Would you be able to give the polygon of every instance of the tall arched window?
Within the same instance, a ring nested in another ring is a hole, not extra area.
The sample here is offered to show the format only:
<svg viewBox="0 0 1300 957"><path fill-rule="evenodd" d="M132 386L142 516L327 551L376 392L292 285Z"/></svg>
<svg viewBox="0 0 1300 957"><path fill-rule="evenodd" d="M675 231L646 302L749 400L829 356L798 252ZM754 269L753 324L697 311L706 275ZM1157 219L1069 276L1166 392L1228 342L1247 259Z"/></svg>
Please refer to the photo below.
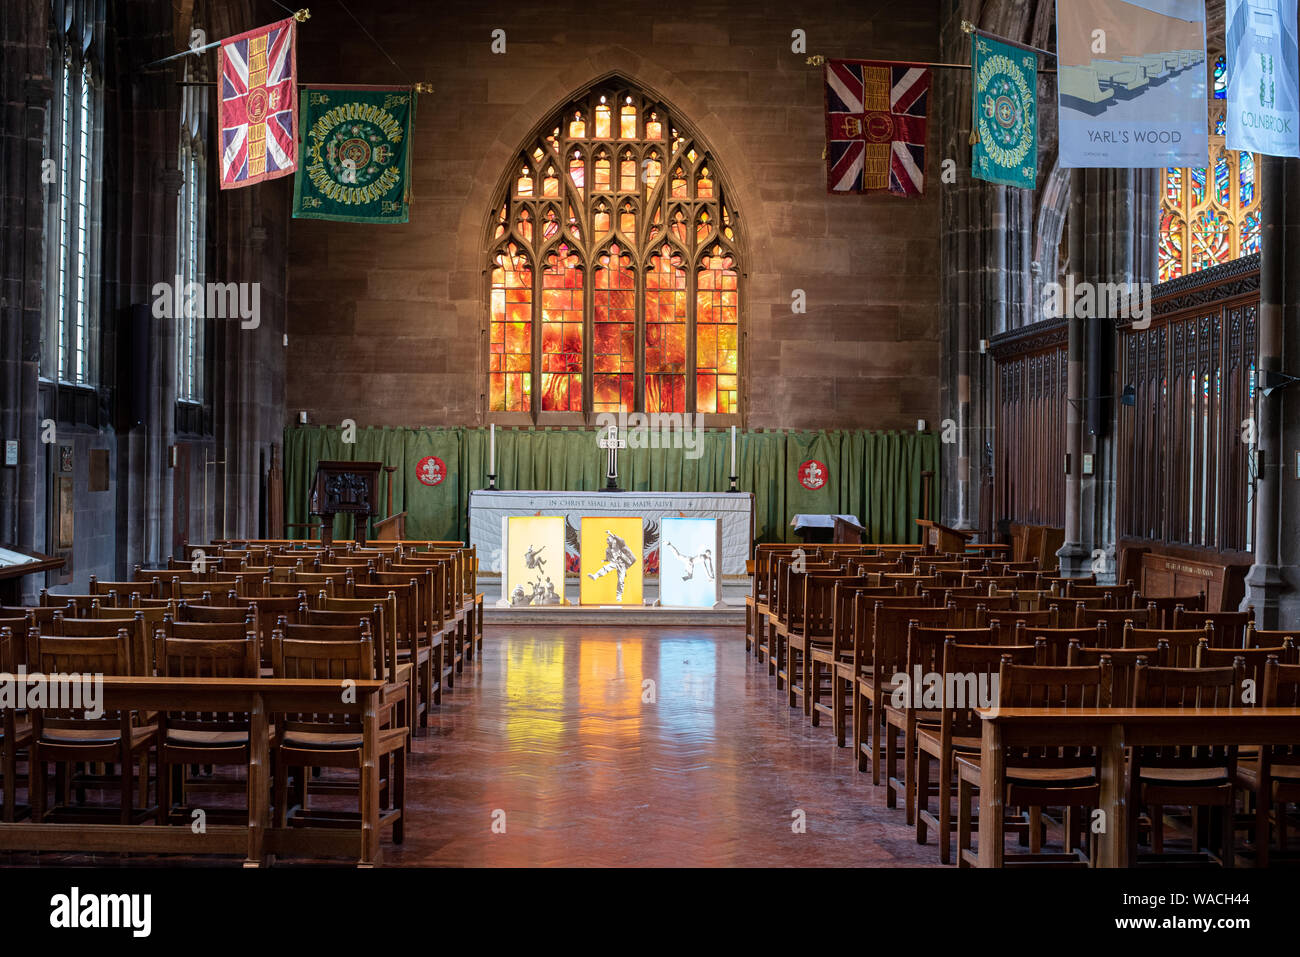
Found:
<svg viewBox="0 0 1300 957"><path fill-rule="evenodd" d="M491 217L488 270L490 278L488 406L491 413L525 413L535 418L555 413L674 412L738 415L740 400L739 369L740 266L736 242L738 223L712 153L664 103L621 81L610 79L565 105L527 142L512 165Z"/></svg>
<svg viewBox="0 0 1300 957"><path fill-rule="evenodd" d="M1227 84L1226 62L1221 55L1213 65L1212 82L1213 96L1210 100L1210 169L1168 168L1162 171L1159 253L1159 280L1166 281L1260 251L1261 226L1258 157L1251 153L1226 150L1226 125L1224 101Z"/></svg>

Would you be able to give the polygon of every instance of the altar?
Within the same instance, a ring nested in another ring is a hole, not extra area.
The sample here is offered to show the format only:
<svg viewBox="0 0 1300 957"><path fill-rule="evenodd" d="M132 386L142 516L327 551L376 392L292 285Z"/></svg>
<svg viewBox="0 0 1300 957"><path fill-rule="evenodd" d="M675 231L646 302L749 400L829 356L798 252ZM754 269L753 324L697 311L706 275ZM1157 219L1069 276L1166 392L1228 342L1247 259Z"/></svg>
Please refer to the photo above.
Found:
<svg viewBox="0 0 1300 957"><path fill-rule="evenodd" d="M659 529L664 517L713 518L722 519L722 576L744 576L754 536L754 502L752 493L671 492L529 491L474 490L469 493L469 542L476 547L481 572L500 573L502 569L502 519L514 516L563 516L566 520L566 557L570 574L577 572L578 534L583 516L639 516L644 522L643 556L647 573L653 575L658 566Z"/></svg>

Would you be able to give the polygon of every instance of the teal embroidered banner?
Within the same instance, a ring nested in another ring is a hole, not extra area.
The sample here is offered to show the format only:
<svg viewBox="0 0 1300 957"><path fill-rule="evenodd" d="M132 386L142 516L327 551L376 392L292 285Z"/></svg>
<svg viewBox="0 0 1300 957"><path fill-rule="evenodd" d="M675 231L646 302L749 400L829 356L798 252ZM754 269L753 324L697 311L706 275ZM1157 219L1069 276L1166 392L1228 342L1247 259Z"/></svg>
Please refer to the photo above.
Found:
<svg viewBox="0 0 1300 957"><path fill-rule="evenodd" d="M972 79L974 94L972 121L972 175L993 183L1029 189L1036 185L1038 159L1037 106L1037 57L1034 52L1004 43L976 32L972 44Z"/></svg>
<svg viewBox="0 0 1300 957"><path fill-rule="evenodd" d="M303 154L295 180L293 217L364 223L408 223L410 192L409 142L414 120L415 93L409 89L360 90L323 87L303 87L300 100L300 148Z"/></svg>

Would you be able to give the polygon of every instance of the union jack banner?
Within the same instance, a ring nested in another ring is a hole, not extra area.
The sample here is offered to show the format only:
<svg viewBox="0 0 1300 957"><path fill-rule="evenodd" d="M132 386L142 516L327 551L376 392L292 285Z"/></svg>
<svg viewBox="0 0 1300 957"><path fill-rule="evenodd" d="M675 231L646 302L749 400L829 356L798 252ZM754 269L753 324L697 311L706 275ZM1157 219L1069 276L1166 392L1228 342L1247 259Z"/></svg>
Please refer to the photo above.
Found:
<svg viewBox="0 0 1300 957"><path fill-rule="evenodd" d="M925 67L850 60L827 60L825 71L828 193L862 193L885 192L907 197L923 193L927 126L927 103L931 82L931 71Z"/></svg>
<svg viewBox="0 0 1300 957"><path fill-rule="evenodd" d="M295 20L288 19L221 41L221 94L219 104L219 121L221 129L221 189L236 188L291 174L297 169L297 104Z"/></svg>

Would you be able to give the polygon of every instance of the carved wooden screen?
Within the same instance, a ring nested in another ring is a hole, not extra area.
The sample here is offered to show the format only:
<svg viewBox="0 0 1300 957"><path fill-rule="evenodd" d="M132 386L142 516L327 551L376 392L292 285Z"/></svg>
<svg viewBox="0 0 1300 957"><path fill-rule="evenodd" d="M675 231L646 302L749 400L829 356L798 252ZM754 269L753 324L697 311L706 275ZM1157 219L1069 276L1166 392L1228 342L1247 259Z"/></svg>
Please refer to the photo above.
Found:
<svg viewBox="0 0 1300 957"><path fill-rule="evenodd" d="M1119 382L1134 386L1135 406L1120 408L1117 527L1122 537L1193 546L1219 551L1250 551L1253 547L1253 446L1257 390L1258 257L1252 256L1155 287L1152 322L1148 329L1122 329Z"/></svg>
<svg viewBox="0 0 1300 957"><path fill-rule="evenodd" d="M994 522L1005 519L1018 523L1055 526L1064 524L1064 456L1068 322L1063 320L1049 320L994 338L992 352L997 363L998 405L996 412L994 459Z"/></svg>

